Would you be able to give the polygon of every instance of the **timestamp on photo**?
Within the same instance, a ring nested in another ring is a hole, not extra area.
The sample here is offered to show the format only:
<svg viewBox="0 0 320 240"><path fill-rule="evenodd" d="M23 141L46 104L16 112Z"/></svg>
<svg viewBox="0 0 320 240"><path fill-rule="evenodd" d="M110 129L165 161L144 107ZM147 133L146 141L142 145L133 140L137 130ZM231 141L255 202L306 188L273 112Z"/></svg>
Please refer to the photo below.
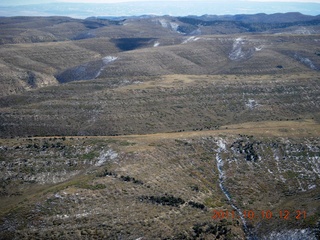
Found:
<svg viewBox="0 0 320 240"><path fill-rule="evenodd" d="M250 220L257 219L272 219L279 218L285 220L293 219L300 220L304 219L308 216L307 215L306 211L302 210L291 211L287 210L281 210L277 211L265 210L256 211L252 210L245 210L240 212L240 213L236 211L220 210L213 210L212 220L213 219L234 219L238 218L252 219Z"/></svg>

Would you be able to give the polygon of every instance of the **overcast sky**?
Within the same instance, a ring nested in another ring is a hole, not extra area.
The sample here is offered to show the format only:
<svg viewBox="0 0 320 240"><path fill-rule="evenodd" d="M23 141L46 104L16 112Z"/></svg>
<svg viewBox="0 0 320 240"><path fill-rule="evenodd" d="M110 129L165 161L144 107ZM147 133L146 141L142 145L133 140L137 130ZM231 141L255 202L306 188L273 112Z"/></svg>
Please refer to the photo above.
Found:
<svg viewBox="0 0 320 240"><path fill-rule="evenodd" d="M265 13L270 14L274 13L299 12L308 15L320 15L320 0L197 0L193 1L183 0L0 0L0 16L67 16L80 18L84 18L92 16L137 16L149 14L158 15L184 16L189 15L195 15L214 14L218 15L231 14L246 14ZM93 3L105 3L105 5L98 5ZM58 1L66 4L56 4ZM87 2L89 5L82 5ZM81 3L74 5L71 3ZM48 5L47 3L54 3Z"/></svg>
<svg viewBox="0 0 320 240"><path fill-rule="evenodd" d="M94 2L99 3L110 3L123 2L142 1L147 1L145 0L56 0L54 1L61 2L83 2L92 3ZM316 2L320 3L320 0L245 0L248 1L253 1L274 2ZM213 2L227 2L227 0L224 1L220 0L204 0L202 1ZM185 0L163 0L166 1L187 1ZM153 1L160 1L158 0L148 0L148 2ZM27 2L29 1L24 1ZM197 2L196 0L195 3Z"/></svg>
<svg viewBox="0 0 320 240"><path fill-rule="evenodd" d="M54 0L57 2L81 2L94 3L92 2L101 3L106 3L123 2L142 1L147 1L145 0ZM248 1L256 1L271 2L269 1L276 2L316 2L320 3L320 0L245 0ZM221 1L223 0L204 0L202 1L213 2L227 2L227 0ZM166 1L187 1L185 0L163 0ZM148 2L153 1L160 1L158 0L148 0ZM27 2L29 1L24 1ZM195 3L197 2L196 0Z"/></svg>
<svg viewBox="0 0 320 240"><path fill-rule="evenodd" d="M0 0L0 5L20 5L37 4L55 2L71 2L92 3L113 3L126 2L145 1L149 2L156 1L167 1L171 2L176 1L188 1L186 0ZM267 2L306 2L304 3L311 2L320 3L320 0L241 0L244 1ZM198 1L192 1L195 3L203 1L210 2L222 2L226 3L230 0L202 0Z"/></svg>
<svg viewBox="0 0 320 240"><path fill-rule="evenodd" d="M147 1L145 0L54 0L58 2L81 2L94 3L92 2L101 3L107 3L122 2L143 1ZM276 2L316 2L320 3L320 0L244 0L247 1L251 1ZM228 0L204 0L202 1L213 2L228 2ZM169 1L187 1L185 0L166 0ZM153 1L160 1L158 0L148 0L148 2ZM29 1L24 1L27 2ZM195 3L197 2L196 0Z"/></svg>

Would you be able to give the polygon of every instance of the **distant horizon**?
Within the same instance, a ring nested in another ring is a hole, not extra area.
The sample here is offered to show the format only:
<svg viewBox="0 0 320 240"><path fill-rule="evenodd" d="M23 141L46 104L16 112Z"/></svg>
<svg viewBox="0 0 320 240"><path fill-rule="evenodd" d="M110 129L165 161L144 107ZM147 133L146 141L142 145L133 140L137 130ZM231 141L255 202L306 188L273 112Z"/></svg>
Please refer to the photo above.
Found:
<svg viewBox="0 0 320 240"><path fill-rule="evenodd" d="M223 1L219 0L203 0L194 2L182 0L168 1L160 1L156 0L152 1L138 0L99 0L93 1L98 3L93 3L92 1L84 0L31 0L27 1L19 0L3 0L0 4L0 16L6 17L15 16L66 16L76 18L81 18L105 16L130 16L153 15L161 16L166 15L174 16L201 15L222 15L253 14L261 13L270 14L276 13L299 12L306 15L316 16L320 14L320 0L298 0L294 1L286 0L243 0L239 1L231 0L227 0Z"/></svg>
<svg viewBox="0 0 320 240"><path fill-rule="evenodd" d="M6 6L11 5L9 6L24 5L38 4L55 3L80 3L95 4L99 3L100 4L121 3L143 2L188 2L192 2L193 1L181 0L161 0L163 1L157 0L104 0L1 0L0 5L1 6ZM263 2L276 3L274 2L283 3L320 3L320 0L239 0L236 2ZM232 0L224 0L226 1L218 0L198 0L200 1L196 1L196 3L204 2L209 3L209 2L214 3L220 3L235 2Z"/></svg>

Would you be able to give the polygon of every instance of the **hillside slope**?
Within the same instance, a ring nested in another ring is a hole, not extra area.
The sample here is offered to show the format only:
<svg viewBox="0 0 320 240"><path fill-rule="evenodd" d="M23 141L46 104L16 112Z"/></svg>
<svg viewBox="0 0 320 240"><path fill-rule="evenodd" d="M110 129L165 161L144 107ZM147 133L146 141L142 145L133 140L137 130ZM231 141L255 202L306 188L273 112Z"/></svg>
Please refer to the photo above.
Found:
<svg viewBox="0 0 320 240"><path fill-rule="evenodd" d="M186 131L195 130L216 129L223 125L252 121L273 120L296 120L308 118L316 118L319 122L319 95L320 87L318 73L299 74L255 75L250 76L246 75L171 75L159 77L122 77L89 81L81 81L28 92L22 95L10 96L1 99L0 106L1 112L0 117L1 137L13 136L54 135L115 135Z"/></svg>
<svg viewBox="0 0 320 240"><path fill-rule="evenodd" d="M105 137L29 138L6 140L1 140L1 156L6 159L1 166L1 207L0 238L30 239L34 237L52 239L58 238L71 239L102 238L115 239L120 237L124 239L245 239L245 235L265 239L273 239L279 234L288 238L317 239L320 233L319 218L319 179L320 175L319 154L319 124L310 121L300 122L265 122L230 126L228 130L147 135L120 137ZM217 212L226 213L220 216Z"/></svg>
<svg viewBox="0 0 320 240"><path fill-rule="evenodd" d="M307 16L296 13L289 13L281 15L249 15L188 17L150 16L113 19L91 18L83 20L64 17L23 17L1 18L0 42L1 96L5 96L43 87L72 81L114 77L150 76L168 74L259 74L290 73L310 70L319 71L319 21L318 17ZM111 63L103 59L118 59ZM252 33L263 33L263 35L252 35ZM277 22L271 21L272 17L276 18ZM276 36L272 33L282 33Z"/></svg>

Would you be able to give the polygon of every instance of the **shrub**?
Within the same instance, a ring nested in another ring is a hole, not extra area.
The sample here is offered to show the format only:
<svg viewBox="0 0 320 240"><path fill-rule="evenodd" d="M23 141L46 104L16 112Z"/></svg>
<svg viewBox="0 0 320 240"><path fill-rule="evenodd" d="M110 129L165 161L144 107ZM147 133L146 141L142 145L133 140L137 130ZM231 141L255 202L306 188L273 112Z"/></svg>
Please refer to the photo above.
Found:
<svg viewBox="0 0 320 240"><path fill-rule="evenodd" d="M205 205L203 205L203 204L191 201L188 202L188 203L191 207L201 209L201 210L205 209Z"/></svg>
<svg viewBox="0 0 320 240"><path fill-rule="evenodd" d="M164 196L143 196L139 199L142 201L146 200L150 202L155 204L159 204L167 206L172 206L177 207L185 203L185 202L183 199L174 197L175 196L170 195L166 195Z"/></svg>

